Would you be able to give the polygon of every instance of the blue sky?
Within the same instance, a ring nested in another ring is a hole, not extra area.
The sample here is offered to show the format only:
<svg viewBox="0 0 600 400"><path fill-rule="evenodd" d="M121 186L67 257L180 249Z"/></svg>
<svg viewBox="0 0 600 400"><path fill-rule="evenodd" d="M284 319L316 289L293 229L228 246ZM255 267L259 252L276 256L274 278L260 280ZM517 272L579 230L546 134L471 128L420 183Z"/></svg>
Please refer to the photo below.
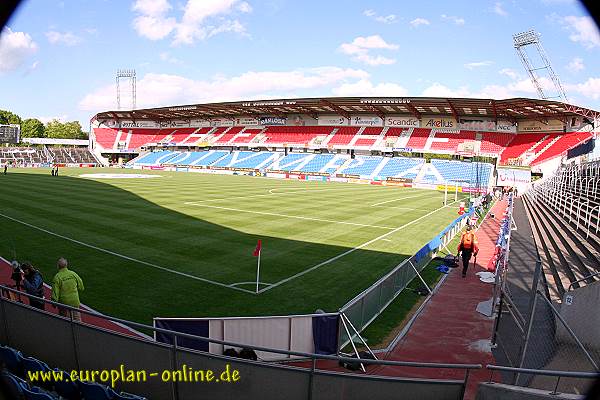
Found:
<svg viewBox="0 0 600 400"><path fill-rule="evenodd" d="M156 0L25 0L0 37L0 108L12 110L27 118L79 120L85 128L94 113L116 108L115 73L118 68L134 68L137 72L137 108L203 102L282 97L346 96L429 96L505 98L512 97L537 97L512 46L512 34L530 29L540 32L545 49L572 103L600 110L600 35L592 20L576 1L562 0L498 1L416 1ZM551 92L550 80L542 79L543 86ZM124 93L122 101L127 108L130 99Z"/></svg>

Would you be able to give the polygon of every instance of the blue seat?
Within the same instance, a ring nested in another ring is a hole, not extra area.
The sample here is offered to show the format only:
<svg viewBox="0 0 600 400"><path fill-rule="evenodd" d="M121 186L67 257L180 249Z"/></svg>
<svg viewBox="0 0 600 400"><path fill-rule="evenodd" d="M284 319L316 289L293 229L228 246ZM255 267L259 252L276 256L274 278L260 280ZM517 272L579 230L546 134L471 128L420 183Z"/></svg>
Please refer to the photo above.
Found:
<svg viewBox="0 0 600 400"><path fill-rule="evenodd" d="M30 389L26 388L23 388L23 394L25 400L57 400L60 398L37 387L31 387Z"/></svg>
<svg viewBox="0 0 600 400"><path fill-rule="evenodd" d="M7 371L3 371L0 375L0 380L2 383L2 387L4 388L11 399L23 399L23 389L27 387L27 383L18 377L14 375Z"/></svg>
<svg viewBox="0 0 600 400"><path fill-rule="evenodd" d="M32 357L26 357L22 359L23 376L27 379L29 379L28 372L33 372L31 373L39 372L43 372L50 371L50 368L43 362ZM45 382L41 379L35 383L40 386L45 388L52 389L54 382L51 381Z"/></svg>
<svg viewBox="0 0 600 400"><path fill-rule="evenodd" d="M67 400L77 400L81 399L79 388L77 382L71 381L69 374L57 368L55 369L58 373L62 373L63 379L57 379L54 385L54 389L58 395Z"/></svg>
<svg viewBox="0 0 600 400"><path fill-rule="evenodd" d="M94 382L86 382L78 381L79 388L82 396L85 400L112 400L114 396L115 392L111 389L104 385L99 384Z"/></svg>
<svg viewBox="0 0 600 400"><path fill-rule="evenodd" d="M23 371L22 362L23 358L22 354L18 351L7 346L0 346L0 365L4 365L9 371L16 375L21 376Z"/></svg>
<svg viewBox="0 0 600 400"><path fill-rule="evenodd" d="M144 397L124 392L119 393L115 393L113 400L148 400Z"/></svg>

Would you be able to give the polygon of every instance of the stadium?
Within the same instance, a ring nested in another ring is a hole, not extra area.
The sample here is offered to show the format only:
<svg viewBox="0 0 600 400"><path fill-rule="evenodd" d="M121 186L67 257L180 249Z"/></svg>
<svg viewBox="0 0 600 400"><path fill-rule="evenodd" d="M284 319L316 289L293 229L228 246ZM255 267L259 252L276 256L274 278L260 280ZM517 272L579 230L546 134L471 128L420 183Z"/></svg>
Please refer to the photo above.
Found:
<svg viewBox="0 0 600 400"><path fill-rule="evenodd" d="M254 91L229 93L231 82L243 87L246 73L229 80L220 73L212 80L180 79L186 85L202 87L191 95L170 97L181 82L166 74L138 80L135 69L117 69L115 85L86 94L79 106L94 106L83 122L47 118L15 108L0 113L0 399L38 400L251 399L600 399L600 253L600 111L568 97L541 44L541 35L532 30L513 35L513 45L527 73L525 92L515 70L499 70L513 82L498 93L535 93L540 97L494 96L463 88L419 95L394 83L370 86L368 71L330 67L295 69L292 78L323 81L317 70L347 76L320 86L284 85L275 96L267 82L253 83ZM214 64L229 57L252 64L260 31L247 34L239 18L264 5L244 2L209 2L190 0L178 8L162 0L131 3L131 30L154 43L125 59L141 61L150 55L173 68L191 68L178 46L199 40ZM120 59L120 47L133 50L125 30L110 39L93 26L71 33L52 24L44 34L54 59L68 59L66 49L88 42L95 55L87 60L83 81L92 85L94 71L106 70L102 41L110 43L111 58ZM37 73L37 60L28 68L15 68L17 58L37 53L39 45L28 34L5 27L0 33L0 75L20 70L24 80ZM373 68L397 62L387 56L401 47L373 34L339 46L337 52ZM207 41L217 34L237 32L251 52L221 44L215 58ZM362 20L400 31L401 17L364 9ZM432 54L424 27L433 24L432 16L408 21L407 42L414 33ZM479 69L497 61L465 62L469 80L492 79ZM582 84L564 84L569 91L597 100L593 78ZM466 20L443 13L437 21L461 30ZM45 109L53 109L41 85L37 95L28 94L33 110L42 96ZM571 42L588 40L588 50L600 45L600 36L570 35ZM437 60L450 77L456 70L440 51ZM154 54L159 40L171 36L169 51ZM2 24L19 1L0 7ZM568 65L574 75L585 69L581 57ZM252 76L282 80L286 74L251 72ZM65 65L62 74L80 85L83 80ZM509 15L500 1L487 14ZM76 8L61 1L56 7L69 16ZM56 103L73 94L64 82ZM546 22L568 24L555 13ZM398 64L423 61L413 54ZM260 25L275 24L265 13ZM268 51L269 64L281 61ZM532 48L541 59L530 61ZM95 14L80 13L84 22ZM319 48L309 58L320 59Z"/></svg>

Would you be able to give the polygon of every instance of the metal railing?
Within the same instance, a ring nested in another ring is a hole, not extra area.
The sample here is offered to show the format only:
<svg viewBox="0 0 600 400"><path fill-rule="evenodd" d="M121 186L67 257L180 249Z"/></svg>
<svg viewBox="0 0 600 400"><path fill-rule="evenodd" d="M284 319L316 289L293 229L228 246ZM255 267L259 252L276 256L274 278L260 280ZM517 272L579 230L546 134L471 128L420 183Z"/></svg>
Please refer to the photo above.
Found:
<svg viewBox="0 0 600 400"><path fill-rule="evenodd" d="M159 328L57 303L52 301L30 295L6 286L0 285L0 320L0 340L11 347L16 344L17 349L35 356L41 351L48 351L48 344L38 338L39 333L18 331L19 322L27 321L27 327L38 332L48 332L46 326L35 326L37 320L49 322L48 318L70 326L60 338L62 342L69 345L56 347L49 358L65 359L67 353L72 352L74 365L60 365L54 360L47 358L43 360L55 367L68 368L79 370L98 363L98 358L86 347L91 346L102 349L102 354L108 353L111 361L121 356L117 364L135 364L143 355L125 348L113 349L116 354L110 354L109 337L118 337L128 341L133 348L133 343L143 344L149 353L157 349L171 349L171 362L163 367L174 371L181 367L178 357L187 358L194 354L201 364L206 360L236 363L252 370L259 374L259 367L275 368L284 371L300 371L308 379L298 379L302 382L308 382L307 398L312 400L317 394L313 383L315 379L360 379L364 382L384 379L388 382L395 382L400 386L408 383L412 385L429 384L448 385L450 399L459 392L462 399L471 370L483 368L480 364L462 364L395 361L365 359L289 351L221 340ZM317 361L329 361L382 366L460 370L464 371L464 379L432 379L402 378L385 376L346 374L333 373L318 367ZM310 368L292 367L278 364L232 358L186 348L178 345L183 339L218 344L235 348L243 348L303 358L310 361ZM71 313L75 311L106 322L111 322L172 337L172 344L159 343L145 337L135 337L85 323L74 321ZM58 307L70 311L68 318L34 308L21 302L5 297L11 294L16 298L23 297L42 301L48 306ZM80 328L92 329L99 342L88 344L81 342L78 337ZM162 398L175 399L197 398L182 396L180 382L169 382L171 386L171 395ZM254 390L255 397L261 394L260 389L250 383L246 386L241 385L236 397L249 395L248 390ZM145 385L140 385L127 388L146 395L155 393L144 393ZM212 398L228 398L216 391ZM371 398L386 398L383 392ZM210 386L204 386L202 390L207 393ZM133 355L134 359L126 359L131 352ZM295 393L288 398L300 398ZM36 339L28 340L29 335L33 335ZM86 351L79 350L85 345Z"/></svg>
<svg viewBox="0 0 600 400"><path fill-rule="evenodd" d="M564 377L572 378L591 379L596 379L600 378L600 373L573 371L566 371L546 370L523 368L508 367L488 364L485 368L491 372L487 383L494 383L493 378L494 371L499 371L512 373L517 375L524 374L546 376L557 377L553 390L548 394L555 395L559 394L558 387L560 383L560 379Z"/></svg>

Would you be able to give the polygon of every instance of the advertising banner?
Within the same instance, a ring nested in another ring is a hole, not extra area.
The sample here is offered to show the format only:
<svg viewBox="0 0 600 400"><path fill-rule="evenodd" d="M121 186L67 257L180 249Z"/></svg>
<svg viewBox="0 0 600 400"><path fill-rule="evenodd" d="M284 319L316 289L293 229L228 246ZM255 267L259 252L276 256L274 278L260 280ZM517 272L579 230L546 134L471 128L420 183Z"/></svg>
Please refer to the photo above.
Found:
<svg viewBox="0 0 600 400"><path fill-rule="evenodd" d="M190 120L171 120L169 121L161 121L160 123L160 127L163 128L173 128L186 127L190 127Z"/></svg>
<svg viewBox="0 0 600 400"><path fill-rule="evenodd" d="M210 126L213 127L227 127L234 126L235 122L235 120L222 118L215 118L210 120Z"/></svg>
<svg viewBox="0 0 600 400"><path fill-rule="evenodd" d="M525 189L531 182L531 171L526 169L510 168L498 168L497 171L498 174L497 179L497 186L501 186L516 187L520 190Z"/></svg>
<svg viewBox="0 0 600 400"><path fill-rule="evenodd" d="M263 116L265 117L260 117L259 120L260 125L286 125L287 120L288 119L283 117L267 116Z"/></svg>
<svg viewBox="0 0 600 400"><path fill-rule="evenodd" d="M239 126L253 126L260 125L260 121L258 119L250 117L241 117L236 119L236 123L235 124Z"/></svg>
<svg viewBox="0 0 600 400"><path fill-rule="evenodd" d="M460 129L478 131L494 131L496 127L493 120L479 119L468 119L462 118L459 120L458 127Z"/></svg>
<svg viewBox="0 0 600 400"><path fill-rule="evenodd" d="M119 128L160 128L159 124L157 122L153 121L121 121L119 126L121 127Z"/></svg>
<svg viewBox="0 0 600 400"><path fill-rule="evenodd" d="M517 125L509 121L498 120L497 124L496 125L496 130L497 132L516 133L517 131Z"/></svg>
<svg viewBox="0 0 600 400"><path fill-rule="evenodd" d="M190 122L190 127L195 127L199 128L206 127L210 127L211 125L209 120L201 119L191 119Z"/></svg>
<svg viewBox="0 0 600 400"><path fill-rule="evenodd" d="M423 117L421 120L421 127L425 128L446 129L457 129L457 125L456 121L452 118L430 117Z"/></svg>
<svg viewBox="0 0 600 400"><path fill-rule="evenodd" d="M414 180L409 178L393 177L387 177L387 182L406 183L412 183L413 181Z"/></svg>
<svg viewBox="0 0 600 400"><path fill-rule="evenodd" d="M319 116L318 119L318 125L349 125L349 123L347 119L342 116L338 115L325 115L323 116Z"/></svg>
<svg viewBox="0 0 600 400"><path fill-rule="evenodd" d="M380 117L376 116L363 116L353 115L355 116L351 116L350 123L350 125L355 126L383 126L383 121Z"/></svg>
<svg viewBox="0 0 600 400"><path fill-rule="evenodd" d="M317 125L317 121L316 119L311 117L311 116L300 114L289 114L287 120L287 124L291 126L312 126Z"/></svg>
<svg viewBox="0 0 600 400"><path fill-rule="evenodd" d="M384 125L391 127L399 127L416 128L420 126L420 122L418 118L407 116L389 116L385 118Z"/></svg>
<svg viewBox="0 0 600 400"><path fill-rule="evenodd" d="M564 124L559 120L549 120L545 123L541 121L533 120L529 120L525 121L520 121L518 124L518 132L535 132L558 131L564 131Z"/></svg>

